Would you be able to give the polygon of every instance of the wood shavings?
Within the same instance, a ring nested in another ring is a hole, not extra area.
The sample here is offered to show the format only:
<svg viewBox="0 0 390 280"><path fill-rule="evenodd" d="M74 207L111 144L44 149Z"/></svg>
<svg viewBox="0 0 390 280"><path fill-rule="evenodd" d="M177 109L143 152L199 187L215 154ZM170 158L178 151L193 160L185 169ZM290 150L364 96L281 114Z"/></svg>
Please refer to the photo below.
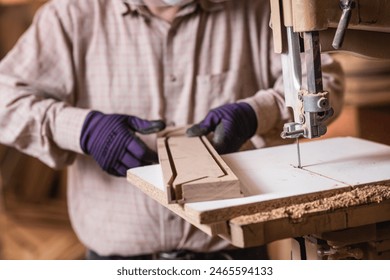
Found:
<svg viewBox="0 0 390 280"><path fill-rule="evenodd" d="M301 221L302 217L307 214L329 211L362 205L377 203L390 199L390 186L386 185L373 185L361 187L329 197L319 199L309 202L289 205L251 215L240 216L231 220L231 223L248 224L256 223L285 218L289 218L293 222L297 223Z"/></svg>

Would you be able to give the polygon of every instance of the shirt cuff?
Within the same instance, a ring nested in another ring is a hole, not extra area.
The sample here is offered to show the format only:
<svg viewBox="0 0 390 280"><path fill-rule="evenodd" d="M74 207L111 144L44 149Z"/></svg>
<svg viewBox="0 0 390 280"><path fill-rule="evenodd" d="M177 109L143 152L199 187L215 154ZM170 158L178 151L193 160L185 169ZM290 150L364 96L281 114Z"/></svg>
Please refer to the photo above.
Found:
<svg viewBox="0 0 390 280"><path fill-rule="evenodd" d="M80 143L80 139L82 127L84 123L86 117L90 112L92 110L72 107L64 107L61 111L56 117L55 122L55 129L53 135L53 139L58 146L63 149L68 150L82 154L84 154L81 148Z"/></svg>
<svg viewBox="0 0 390 280"><path fill-rule="evenodd" d="M256 134L262 135L266 133L274 127L280 118L280 109L273 93L272 90L265 90L257 93L255 96L240 100L238 102L245 102L249 104L254 110L256 114L257 118L257 127Z"/></svg>

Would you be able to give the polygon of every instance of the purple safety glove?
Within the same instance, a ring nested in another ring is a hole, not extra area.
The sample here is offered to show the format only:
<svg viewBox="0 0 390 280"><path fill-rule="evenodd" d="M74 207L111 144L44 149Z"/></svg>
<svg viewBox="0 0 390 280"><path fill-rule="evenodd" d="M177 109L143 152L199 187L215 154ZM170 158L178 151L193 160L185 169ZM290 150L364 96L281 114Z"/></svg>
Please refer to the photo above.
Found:
<svg viewBox="0 0 390 280"><path fill-rule="evenodd" d="M119 176L125 176L127 169L139 166L148 165L157 162L158 158L156 153L147 147L145 143L136 136L134 132L139 132L143 134L151 134L165 129L165 123L159 120L155 121L147 121L134 116L115 114L105 114L95 111L91 111L87 116L82 129L80 140L80 144L82 149L85 153L90 154L101 167L105 171L112 175Z"/></svg>
<svg viewBox="0 0 390 280"><path fill-rule="evenodd" d="M245 142L253 136L257 128L257 118L255 112L249 104L244 102L228 104L210 110L204 120L199 123L194 125L187 130L186 134L191 137L194 136L199 136L206 135L213 131L214 133L212 143L218 153L222 154L234 152L238 151Z"/></svg>

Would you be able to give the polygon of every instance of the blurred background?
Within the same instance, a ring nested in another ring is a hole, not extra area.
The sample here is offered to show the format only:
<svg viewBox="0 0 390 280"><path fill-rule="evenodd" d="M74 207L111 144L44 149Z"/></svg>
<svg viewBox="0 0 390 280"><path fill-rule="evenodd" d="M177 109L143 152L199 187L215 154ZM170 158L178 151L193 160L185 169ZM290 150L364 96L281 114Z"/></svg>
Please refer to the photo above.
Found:
<svg viewBox="0 0 390 280"><path fill-rule="evenodd" d="M14 149L0 145L0 259L84 259L85 250L75 235L70 224L66 204L66 170L56 171L49 168L36 159L22 154ZM3 58L30 24L35 12L45 1L41 0L0 0L0 59Z"/></svg>
<svg viewBox="0 0 390 280"><path fill-rule="evenodd" d="M67 212L66 201L66 170L54 171L43 164L37 159L26 156L11 148L0 145L0 259L84 259L85 250L72 230ZM331 124L325 137L348 136L358 137L390 145L390 61L377 61L360 58L345 54L334 55L342 64L346 73L346 94L344 110L339 118ZM0 59L5 56L29 25L35 12L45 1L41 0L0 0ZM283 242L289 247L288 240L270 244L270 254L280 259L289 259L290 255L283 255L286 250L278 251Z"/></svg>

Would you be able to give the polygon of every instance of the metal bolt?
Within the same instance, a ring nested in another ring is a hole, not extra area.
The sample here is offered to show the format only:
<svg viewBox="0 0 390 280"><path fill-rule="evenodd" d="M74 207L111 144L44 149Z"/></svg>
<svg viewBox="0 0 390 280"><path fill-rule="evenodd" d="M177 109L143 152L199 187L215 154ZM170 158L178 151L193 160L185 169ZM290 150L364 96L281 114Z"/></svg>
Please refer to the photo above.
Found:
<svg viewBox="0 0 390 280"><path fill-rule="evenodd" d="M329 106L329 102L327 98L323 97L319 99L317 103L317 105L318 107L324 109L322 108L327 108Z"/></svg>

